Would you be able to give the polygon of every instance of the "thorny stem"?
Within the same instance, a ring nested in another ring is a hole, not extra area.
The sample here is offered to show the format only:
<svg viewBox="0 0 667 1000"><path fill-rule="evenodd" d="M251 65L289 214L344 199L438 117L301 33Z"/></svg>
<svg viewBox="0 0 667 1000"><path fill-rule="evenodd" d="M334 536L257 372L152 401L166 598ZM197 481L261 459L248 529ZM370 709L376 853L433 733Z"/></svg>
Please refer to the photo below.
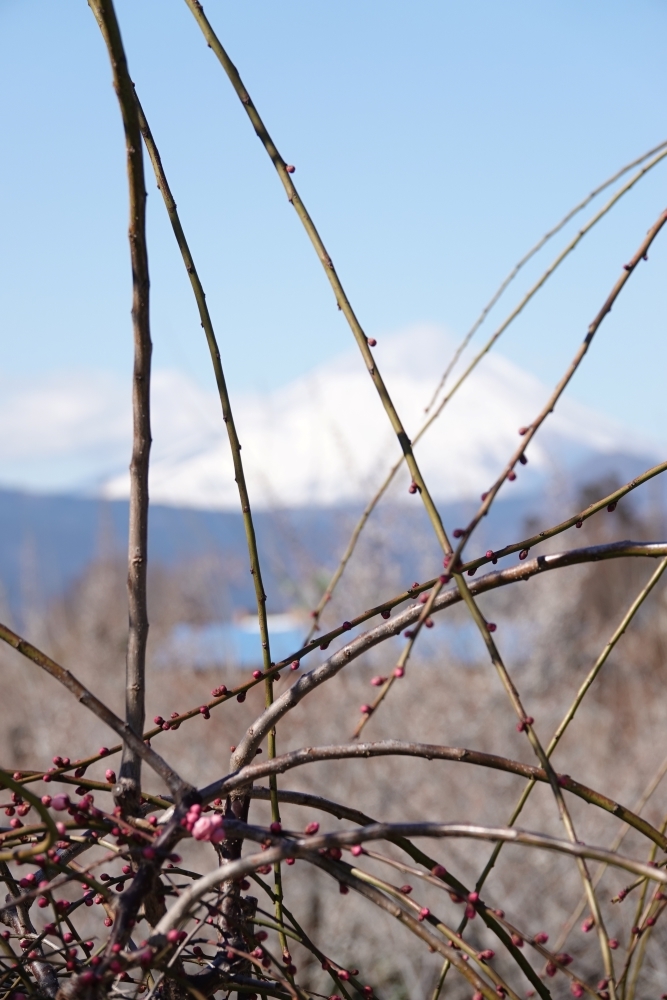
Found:
<svg viewBox="0 0 667 1000"><path fill-rule="evenodd" d="M128 69L122 40L112 0L89 0L89 5L96 19L108 51L113 77L113 85L119 103L125 134L129 191L129 237L133 284L132 315L134 338L134 364L132 390L133 439L130 475L128 578L129 626L126 665L126 721L137 737L143 732L145 716L145 662L149 623L147 609L148 512L149 505L148 484L151 439L150 408L151 341L149 311L149 278L146 236L146 197L141 136L133 86ZM115 799L128 812L138 815L141 795L141 756L126 742L124 747Z"/></svg>

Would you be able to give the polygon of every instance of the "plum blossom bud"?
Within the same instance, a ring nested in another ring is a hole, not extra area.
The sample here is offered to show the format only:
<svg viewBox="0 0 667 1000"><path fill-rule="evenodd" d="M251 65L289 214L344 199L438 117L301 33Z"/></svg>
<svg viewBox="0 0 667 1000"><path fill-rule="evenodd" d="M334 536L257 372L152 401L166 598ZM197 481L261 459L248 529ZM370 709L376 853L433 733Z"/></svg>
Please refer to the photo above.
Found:
<svg viewBox="0 0 667 1000"><path fill-rule="evenodd" d="M379 675L375 675L371 680L371 685L376 687L380 686L385 683L386 677Z"/></svg>
<svg viewBox="0 0 667 1000"><path fill-rule="evenodd" d="M535 943L540 944L546 944L549 938L549 935L543 932L540 932L534 936Z"/></svg>
<svg viewBox="0 0 667 1000"><path fill-rule="evenodd" d="M483 961L489 961L494 958L495 952L491 949L486 949L478 953L478 958Z"/></svg>
<svg viewBox="0 0 667 1000"><path fill-rule="evenodd" d="M394 669L393 673L394 677L399 678L403 677L405 672L403 667L402 666L398 666Z"/></svg>
<svg viewBox="0 0 667 1000"><path fill-rule="evenodd" d="M111 769L107 769L105 773L105 777L107 782L114 784L116 783L116 776L115 772Z"/></svg>
<svg viewBox="0 0 667 1000"><path fill-rule="evenodd" d="M428 907L422 907L419 912L418 919L420 922L430 915L430 911Z"/></svg>
<svg viewBox="0 0 667 1000"><path fill-rule="evenodd" d="M286 172L292 175L295 171L295 166L291 164L287 164L285 167Z"/></svg>
<svg viewBox="0 0 667 1000"><path fill-rule="evenodd" d="M270 824L270 830L272 834L278 834L282 831L282 827L280 822L275 821Z"/></svg>
<svg viewBox="0 0 667 1000"><path fill-rule="evenodd" d="M408 884L404 885L400 887L400 892L407 895L411 893L412 891L412 886Z"/></svg>
<svg viewBox="0 0 667 1000"><path fill-rule="evenodd" d="M618 502L614 501L607 506L607 511L611 513L611 512L615 511Z"/></svg>
<svg viewBox="0 0 667 1000"><path fill-rule="evenodd" d="M437 864L431 869L431 873L434 877L442 879L447 874L446 869L441 865Z"/></svg>
<svg viewBox="0 0 667 1000"><path fill-rule="evenodd" d="M257 680L261 678L262 676L262 671L260 670L254 670L252 673L253 678Z"/></svg>
<svg viewBox="0 0 667 1000"><path fill-rule="evenodd" d="M467 897L468 902L473 903L474 903L478 902L479 898L479 894L476 892L470 892Z"/></svg>
<svg viewBox="0 0 667 1000"><path fill-rule="evenodd" d="M58 794L52 798L51 803L52 808L57 811L64 811L70 806L70 800L68 794Z"/></svg>
<svg viewBox="0 0 667 1000"><path fill-rule="evenodd" d="M595 921L593 917L589 916L582 922L581 927L582 932L586 933L590 932L595 925Z"/></svg>
<svg viewBox="0 0 667 1000"><path fill-rule="evenodd" d="M374 347L377 343L376 339L371 337L367 339L367 342L370 347Z"/></svg>
<svg viewBox="0 0 667 1000"><path fill-rule="evenodd" d="M408 492L413 495L416 493L418 488L416 483L414 482L415 481L411 482L408 488Z"/></svg>
<svg viewBox="0 0 667 1000"><path fill-rule="evenodd" d="M298 660L294 660L290 665L290 669L293 671L299 669L300 663Z"/></svg>
<svg viewBox="0 0 667 1000"><path fill-rule="evenodd" d="M388 609L386 609L381 612L381 616L384 620L389 619L391 615L391 611Z"/></svg>
<svg viewBox="0 0 667 1000"><path fill-rule="evenodd" d="M518 948L524 948L524 939L520 935L516 933L512 933L511 938L513 945Z"/></svg>
<svg viewBox="0 0 667 1000"><path fill-rule="evenodd" d="M319 830L320 824L316 821L311 821L306 827L304 831L305 835L315 835Z"/></svg>
<svg viewBox="0 0 667 1000"><path fill-rule="evenodd" d="M363 849L361 845L353 845L350 850L352 855L356 857L360 856L364 853Z"/></svg>
<svg viewBox="0 0 667 1000"><path fill-rule="evenodd" d="M512 482L516 480L517 476L516 477L516 472L512 469L508 474L507 479Z"/></svg>
<svg viewBox="0 0 667 1000"><path fill-rule="evenodd" d="M578 529L582 528L583 522L582 520L578 520L575 524L575 527ZM572 985L576 985L578 984L574 984Z"/></svg>
<svg viewBox="0 0 667 1000"><path fill-rule="evenodd" d="M41 797L41 801L43 805L47 807L51 805L52 800L51 796L47 795L45 795Z"/></svg>
<svg viewBox="0 0 667 1000"><path fill-rule="evenodd" d="M492 559L494 555L493 550L487 550L485 554L485 558L490 560L491 559Z"/></svg>
<svg viewBox="0 0 667 1000"><path fill-rule="evenodd" d="M454 538L460 538L465 534L464 530L460 528L457 528L453 530L452 534Z"/></svg>
<svg viewBox="0 0 667 1000"><path fill-rule="evenodd" d="M366 704L360 705L360 711L362 715L370 716L373 710L372 706Z"/></svg>
<svg viewBox="0 0 667 1000"><path fill-rule="evenodd" d="M473 904L467 902L465 909L465 913L466 919L471 920L475 919L477 912Z"/></svg>
<svg viewBox="0 0 667 1000"><path fill-rule="evenodd" d="M496 624L492 622L488 622L487 625L487 630L491 633L495 632L497 628Z"/></svg>
<svg viewBox="0 0 667 1000"><path fill-rule="evenodd" d="M584 989L581 984L575 981L571 983L570 987L570 991L573 996L579 998L584 995Z"/></svg>

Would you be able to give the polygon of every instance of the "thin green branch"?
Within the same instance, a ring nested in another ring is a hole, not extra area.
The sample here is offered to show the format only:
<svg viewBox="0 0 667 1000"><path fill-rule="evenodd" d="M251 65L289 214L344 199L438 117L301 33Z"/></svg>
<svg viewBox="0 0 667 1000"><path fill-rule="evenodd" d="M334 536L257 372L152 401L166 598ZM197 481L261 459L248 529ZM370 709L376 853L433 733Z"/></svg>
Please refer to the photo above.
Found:
<svg viewBox="0 0 667 1000"><path fill-rule="evenodd" d="M354 336L366 367L396 435L416 488L420 493L427 513L444 552L451 552L451 546L435 504L427 488L414 455L410 439L405 430L373 356L370 343L348 299L330 256L315 226L298 193L291 176L292 170L280 154L239 75L238 70L232 62L205 15L200 0L185 0L209 46L222 66L243 106L256 133L273 164L290 202L294 208L313 246L331 286L338 306L343 313Z"/></svg>

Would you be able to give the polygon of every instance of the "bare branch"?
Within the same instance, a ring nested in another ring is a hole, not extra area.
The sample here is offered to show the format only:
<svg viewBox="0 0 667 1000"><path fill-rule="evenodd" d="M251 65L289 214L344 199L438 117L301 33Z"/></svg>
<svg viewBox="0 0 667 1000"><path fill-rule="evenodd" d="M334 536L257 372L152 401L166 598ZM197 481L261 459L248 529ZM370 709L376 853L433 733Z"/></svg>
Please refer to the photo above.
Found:
<svg viewBox="0 0 667 1000"><path fill-rule="evenodd" d="M120 107L126 139L130 218L129 238L133 283L132 316L134 336L134 364L132 390L133 440L130 479L129 535L127 588L128 592L129 624L126 666L126 721L135 735L140 736L144 730L145 710L145 660L149 625L147 608L148 510L149 505L148 482L151 439L150 408L151 341L149 311L149 278L146 233L146 197L141 136L133 86L128 69L122 40L112 0L88 0L108 50L113 76L113 83ZM137 814L139 810L141 782L141 757L126 741L115 796L127 811Z"/></svg>

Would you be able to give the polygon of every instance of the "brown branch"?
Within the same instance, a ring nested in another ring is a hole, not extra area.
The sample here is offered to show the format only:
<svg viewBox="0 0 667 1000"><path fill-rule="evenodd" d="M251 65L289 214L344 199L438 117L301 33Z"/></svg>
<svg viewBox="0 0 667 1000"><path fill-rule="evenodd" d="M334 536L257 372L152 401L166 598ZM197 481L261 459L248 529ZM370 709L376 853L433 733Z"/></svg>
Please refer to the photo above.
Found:
<svg viewBox="0 0 667 1000"><path fill-rule="evenodd" d="M130 470L130 488L127 589L128 593L129 629L126 662L126 721L137 737L143 733L145 716L145 659L149 625L147 612L148 482L151 439L150 406L151 342L149 312L149 278L146 236L146 197L141 134L132 81L129 74L122 40L112 0L88 0L107 47L112 70L114 88L120 107L126 140L129 195L129 239L133 282L132 317L134 340L134 364L132 390L133 440ZM134 814L139 813L141 780L141 757L126 741L114 798L124 809Z"/></svg>
<svg viewBox="0 0 667 1000"><path fill-rule="evenodd" d="M201 790L203 801L209 801L236 788L272 774L280 774L297 767L321 761L386 756L402 756L467 763L512 773L536 782L548 782L549 778L544 769L496 755L468 749L393 740L379 742L303 748L286 753L271 760L262 761L244 768L215 782ZM557 779L560 786L586 801L611 813L640 832L667 852L667 838L640 816L606 796L565 775L558 774Z"/></svg>
<svg viewBox="0 0 667 1000"><path fill-rule="evenodd" d="M167 763L132 730L128 722L124 722L117 716L82 684L70 671L64 668L34 646L0 623L0 639L37 665L61 683L74 697L121 737L125 745L129 746L137 756L146 762L163 780L178 800L191 789Z"/></svg>
<svg viewBox="0 0 667 1000"><path fill-rule="evenodd" d="M233 763L237 770L250 762L269 729L312 691L333 677L344 667L369 649L399 633L418 619L424 606L417 604L352 640L321 664L304 674L251 724L233 755ZM579 549L557 554L542 555L511 568L490 573L471 583L470 592L475 596L518 581L524 581L547 571L579 564L621 557L646 557L655 558L667 556L667 543L640 543L625 541ZM462 601L461 593L451 588L439 594L433 606L433 614Z"/></svg>
<svg viewBox="0 0 667 1000"><path fill-rule="evenodd" d="M630 261L625 265L621 274L595 317L589 326L585 337L568 368L543 408L526 430L521 443L512 456L502 472L484 498L478 510L464 532L455 550L453 564L457 561L463 549L481 518L487 514L498 492L524 454L528 445L556 405L583 359L596 333L639 263L646 258L651 245L667 221L667 211L663 210L654 224L650 228Z"/></svg>

